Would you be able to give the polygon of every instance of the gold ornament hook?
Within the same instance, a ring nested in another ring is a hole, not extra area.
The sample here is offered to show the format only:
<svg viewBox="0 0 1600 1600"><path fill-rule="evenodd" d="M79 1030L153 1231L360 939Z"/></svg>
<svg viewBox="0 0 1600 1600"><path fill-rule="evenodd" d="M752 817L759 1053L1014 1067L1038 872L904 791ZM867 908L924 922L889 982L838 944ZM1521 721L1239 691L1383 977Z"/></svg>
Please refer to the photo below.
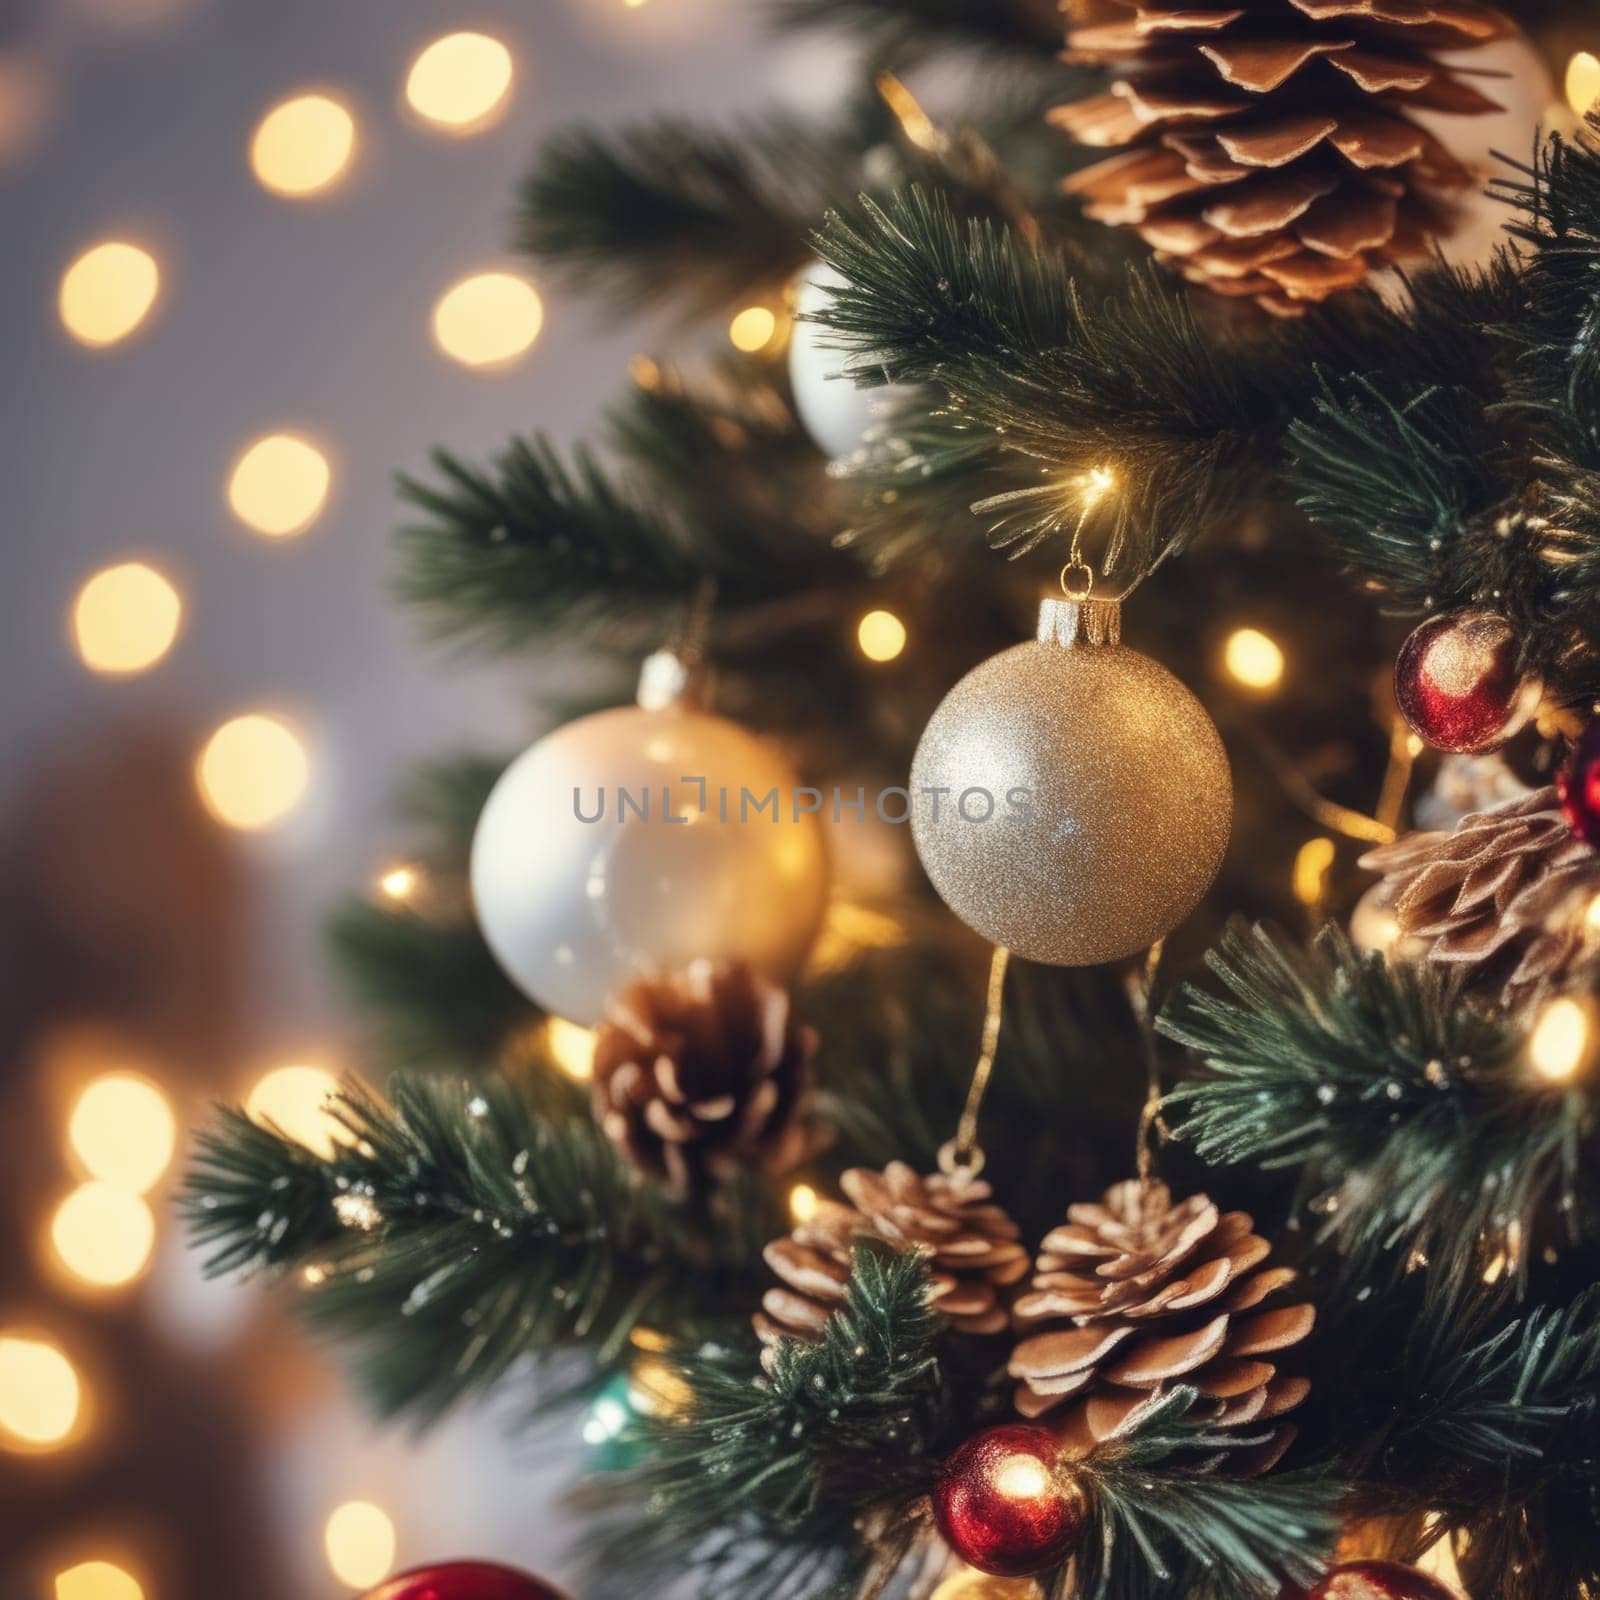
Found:
<svg viewBox="0 0 1600 1600"><path fill-rule="evenodd" d="M1070 559L1062 568L1058 580L1063 593L1069 600L1081 603L1091 598L1095 577L1093 568L1081 558ZM1082 574L1082 582L1075 587L1069 580L1069 575Z"/></svg>

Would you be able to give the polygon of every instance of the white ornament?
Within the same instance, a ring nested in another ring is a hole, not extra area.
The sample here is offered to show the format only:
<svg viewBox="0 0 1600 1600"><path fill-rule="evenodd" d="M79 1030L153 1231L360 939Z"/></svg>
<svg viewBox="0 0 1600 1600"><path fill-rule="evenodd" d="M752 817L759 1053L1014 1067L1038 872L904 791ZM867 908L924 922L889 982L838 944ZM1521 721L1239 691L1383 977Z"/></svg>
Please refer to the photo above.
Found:
<svg viewBox="0 0 1600 1600"><path fill-rule="evenodd" d="M794 320L789 345L789 372L796 410L807 433L832 460L847 456L857 450L870 430L905 393L905 386L893 385L859 389L843 371L850 356L832 344L836 336L819 323L802 319L826 309L833 293L847 281L820 261L801 274L794 289Z"/></svg>
<svg viewBox="0 0 1600 1600"><path fill-rule="evenodd" d="M734 723L655 692L664 658L648 662L638 705L591 714L555 730L518 757L497 782L479 819L471 850L471 888L479 926L498 961L520 988L547 1010L586 1026L600 1020L609 997L638 973L679 971L697 959L742 959L781 982L794 975L815 938L825 905L827 877L821 830L813 810L796 808L797 779L770 745Z"/></svg>
<svg viewBox="0 0 1600 1600"><path fill-rule="evenodd" d="M1495 153L1525 164L1531 161L1538 132L1570 131L1573 123L1547 65L1523 33L1515 33L1482 47L1439 53L1439 60L1503 109L1481 115L1457 115L1408 109L1409 117L1442 142L1473 174L1473 191L1451 202L1458 208L1458 223L1438 241L1444 258L1459 267L1488 267L1497 248L1512 243L1504 230L1515 214L1510 206L1485 192L1491 179L1516 176Z"/></svg>

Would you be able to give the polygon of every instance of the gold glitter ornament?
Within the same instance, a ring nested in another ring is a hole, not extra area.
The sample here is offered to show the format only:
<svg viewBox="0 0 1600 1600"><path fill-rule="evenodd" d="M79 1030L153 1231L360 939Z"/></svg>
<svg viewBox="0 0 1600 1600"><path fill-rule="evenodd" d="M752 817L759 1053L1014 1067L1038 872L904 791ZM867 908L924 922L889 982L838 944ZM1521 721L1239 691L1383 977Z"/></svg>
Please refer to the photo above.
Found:
<svg viewBox="0 0 1600 1600"><path fill-rule="evenodd" d="M1043 1600L1043 1591L1031 1578L1016 1579L990 1576L968 1567L944 1578L929 1600Z"/></svg>
<svg viewBox="0 0 1600 1600"><path fill-rule="evenodd" d="M913 836L921 861L945 903L982 936L1029 959L1059 965L1089 965L1121 958L1148 947L1182 921L1200 900L1220 867L1229 837L1233 796L1226 754L1213 723L1194 695L1161 665L1120 643L1120 606L1114 601L1050 598L1041 605L1037 637L985 661L959 681L936 710L918 746L911 774Z"/></svg>

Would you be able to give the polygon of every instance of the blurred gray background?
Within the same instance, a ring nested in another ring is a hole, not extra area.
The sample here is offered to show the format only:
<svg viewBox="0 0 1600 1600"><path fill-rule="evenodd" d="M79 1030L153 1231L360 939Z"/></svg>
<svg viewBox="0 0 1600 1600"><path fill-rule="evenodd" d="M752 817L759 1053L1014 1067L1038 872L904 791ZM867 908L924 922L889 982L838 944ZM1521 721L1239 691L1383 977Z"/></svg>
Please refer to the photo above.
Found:
<svg viewBox="0 0 1600 1600"><path fill-rule="evenodd" d="M434 299L463 273L505 264L514 184L542 133L575 119L611 122L657 107L709 111L770 101L823 102L842 88L843 56L814 40L764 48L752 0L490 0L471 6L400 0L0 0L0 357L5 377L0 670L0 1327L40 1329L74 1353L96 1412L92 1436L59 1453L0 1456L0 1596L132 1600L131 1591L57 1590L57 1575L91 1559L116 1560L153 1600L298 1600L350 1592L328 1570L322 1527L341 1501L372 1500L394 1520L399 1566L451 1555L499 1556L559 1578L564 1570L560 1479L487 1413L424 1439L378 1434L264 1291L202 1283L171 1215L175 1165L153 1197L160 1235L151 1274L118 1295L69 1293L40 1266L45 1217L75 1180L62 1150L63 1091L47 1060L61 1029L93 1022L135 1039L187 1124L285 1060L356 1065L356 1032L323 963L318 925L332 900L371 881L398 844L384 809L396 777L420 756L524 743L540 668L492 669L432 650L386 597L395 469L420 466L435 441L482 457L516 430L577 437L663 330L619 329L546 285L543 334L510 370L478 374L444 359L427 330ZM195 802L191 763L208 733L230 715L264 706L287 712L305 733L312 771L307 802L277 831L254 836L217 828ZM75 590L96 567L146 557L178 583L187 612L176 648L153 672L126 680L91 675L73 652L67 620ZM357 161L337 190L306 202L270 195L250 175L248 136L270 104L307 86L337 90L358 114ZM398 105L407 63L433 37L478 28L509 44L518 72L507 112L488 131L457 139L420 129ZM224 503L229 464L250 438L279 426L306 430L334 465L329 507L305 536L272 542L247 533ZM130 340L99 352L72 342L55 312L60 274L86 244L122 234L148 244L163 271L157 310ZM580 1456L576 1422L543 1441L559 1455Z"/></svg>

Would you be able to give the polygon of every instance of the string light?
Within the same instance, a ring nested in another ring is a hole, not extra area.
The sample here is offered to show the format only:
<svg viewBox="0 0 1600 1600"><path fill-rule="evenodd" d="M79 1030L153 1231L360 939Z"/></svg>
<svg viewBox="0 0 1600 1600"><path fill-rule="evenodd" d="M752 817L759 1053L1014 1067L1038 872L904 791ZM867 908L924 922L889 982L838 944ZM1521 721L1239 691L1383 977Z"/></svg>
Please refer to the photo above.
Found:
<svg viewBox="0 0 1600 1600"><path fill-rule="evenodd" d="M692 1402L693 1392L686 1380L660 1355L646 1355L635 1361L630 1373L629 1390L630 1401L638 1413L655 1417L682 1415Z"/></svg>
<svg viewBox="0 0 1600 1600"><path fill-rule="evenodd" d="M543 326L543 308L539 295L528 280L506 272L485 272L463 278L446 291L435 305L432 322L435 341L445 354L469 368L484 369L508 366L531 347Z"/></svg>
<svg viewBox="0 0 1600 1600"><path fill-rule="evenodd" d="M144 1600L144 1590L135 1577L120 1566L105 1560L87 1560L57 1573L54 1579L54 1600Z"/></svg>
<svg viewBox="0 0 1600 1600"><path fill-rule="evenodd" d="M1570 997L1559 997L1546 1005L1535 1024L1529 1039L1529 1057L1536 1073L1551 1083L1566 1083L1576 1076L1588 1057L1591 1031L1588 1010L1581 1002Z"/></svg>
<svg viewBox="0 0 1600 1600"><path fill-rule="evenodd" d="M1336 842L1325 836L1319 836L1305 842L1296 854L1293 869L1293 889L1296 897L1304 906L1313 907L1321 905L1326 897L1327 878L1336 856Z"/></svg>
<svg viewBox="0 0 1600 1600"><path fill-rule="evenodd" d="M353 157L356 135L355 119L345 103L325 93L306 93L289 98L272 107L257 125L250 143L250 165L260 183L271 192L290 198L304 198L329 189L344 175Z"/></svg>
<svg viewBox="0 0 1600 1600"><path fill-rule="evenodd" d="M309 780L309 761L299 736L282 720L269 714L251 713L228 720L212 735L203 748L197 764L197 777L204 802L218 821L237 829L255 832L281 823L301 802Z"/></svg>
<svg viewBox="0 0 1600 1600"><path fill-rule="evenodd" d="M385 870L378 878L378 888L385 897L399 904L408 903L418 890L421 880L420 874L415 867L405 864L398 864Z"/></svg>
<svg viewBox="0 0 1600 1600"><path fill-rule="evenodd" d="M810 1222L815 1218L820 1207L820 1200L815 1188L808 1184L800 1183L791 1188L788 1199L788 1205L791 1218L795 1224L800 1225Z"/></svg>
<svg viewBox="0 0 1600 1600"><path fill-rule="evenodd" d="M1574 114L1580 117L1586 115L1600 98L1600 58L1588 51L1580 51L1571 56L1565 78L1566 97Z"/></svg>
<svg viewBox="0 0 1600 1600"><path fill-rule="evenodd" d="M412 62L405 84L405 98L413 110L428 122L457 135L477 132L490 124L507 104L514 73L513 55L501 40L482 33L465 31L442 36L424 48Z"/></svg>
<svg viewBox="0 0 1600 1600"><path fill-rule="evenodd" d="M90 670L107 676L129 676L148 670L164 659L176 639L182 619L182 601L174 585L157 570L139 561L105 567L88 578L78 591L71 613L72 636L79 657Z"/></svg>
<svg viewBox="0 0 1600 1600"><path fill-rule="evenodd" d="M63 325L72 337L88 347L107 347L126 338L143 323L156 302L160 281L159 267L150 252L125 240L109 240L88 248L69 265L61 281L57 306Z"/></svg>
<svg viewBox="0 0 1600 1600"><path fill-rule="evenodd" d="M394 1568L397 1542L393 1521L381 1507L366 1501L351 1501L338 1506L328 1517L324 1531L324 1548L330 1569L338 1580L352 1589L364 1590L382 1581Z"/></svg>
<svg viewBox="0 0 1600 1600"><path fill-rule="evenodd" d="M176 1147L177 1125L170 1103L158 1087L138 1074L118 1071L101 1075L84 1088L70 1111L66 1128L69 1149L91 1177L133 1195L144 1194L154 1186L170 1164Z"/></svg>
<svg viewBox="0 0 1600 1600"><path fill-rule="evenodd" d="M272 433L255 440L238 456L230 473L227 491L228 504L240 521L268 539L292 537L308 529L327 503L332 471L325 455L306 437L291 433Z"/></svg>
<svg viewBox="0 0 1600 1600"><path fill-rule="evenodd" d="M324 1159L332 1156L340 1144L343 1128L329 1109L329 1101L338 1093L339 1083L332 1073L319 1066L295 1062L269 1071L252 1088L246 1100L246 1111L253 1120L270 1124L287 1137L303 1145Z"/></svg>
<svg viewBox="0 0 1600 1600"><path fill-rule="evenodd" d="M595 1036L593 1031L562 1018L551 1016L545 1025L547 1049L550 1057L562 1072L577 1081L586 1081L592 1077Z"/></svg>
<svg viewBox="0 0 1600 1600"><path fill-rule="evenodd" d="M137 1280L148 1267L157 1234L150 1207L138 1196L105 1183L93 1182L76 1187L58 1206L50 1222L49 1237L57 1258L70 1275L95 1288L121 1288Z"/></svg>
<svg viewBox="0 0 1600 1600"><path fill-rule="evenodd" d="M1279 645L1266 634L1251 626L1234 630L1224 645L1223 660L1225 669L1234 680L1246 688L1263 692L1271 691L1281 682L1285 667L1285 658Z"/></svg>
<svg viewBox="0 0 1600 1600"><path fill-rule="evenodd" d="M0 1444L28 1453L59 1449L70 1441L81 1425L84 1395L81 1378L67 1355L51 1340L0 1333Z"/></svg>
<svg viewBox="0 0 1600 1600"><path fill-rule="evenodd" d="M735 348L746 353L756 353L771 344L778 329L778 321L774 312L766 306L755 305L744 308L735 314L729 325L729 339Z"/></svg>
<svg viewBox="0 0 1600 1600"><path fill-rule="evenodd" d="M885 663L894 660L903 652L907 639L907 631L901 620L891 611L878 609L869 612L860 619L857 630L857 640L862 653L870 662Z"/></svg>

